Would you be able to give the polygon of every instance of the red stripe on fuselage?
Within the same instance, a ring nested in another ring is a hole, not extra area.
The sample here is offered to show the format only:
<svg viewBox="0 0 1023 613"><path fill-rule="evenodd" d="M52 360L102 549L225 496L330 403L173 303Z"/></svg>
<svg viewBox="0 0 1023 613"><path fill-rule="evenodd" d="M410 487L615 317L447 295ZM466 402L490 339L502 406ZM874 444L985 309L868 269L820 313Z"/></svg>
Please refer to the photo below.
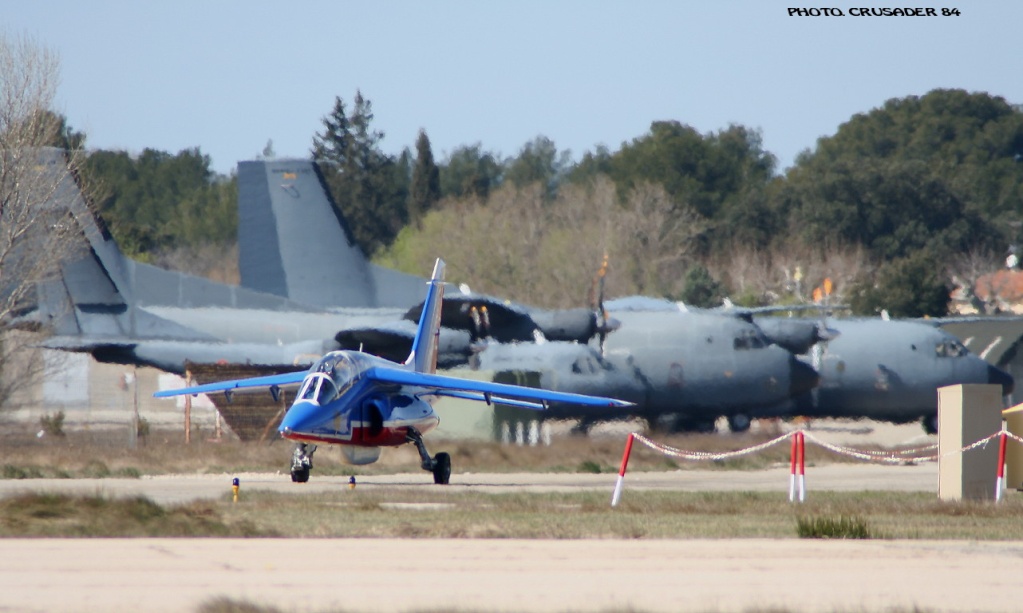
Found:
<svg viewBox="0 0 1023 613"><path fill-rule="evenodd" d="M294 431L282 434L284 438L299 442L329 444L341 444L370 447L399 446L408 443L408 427L414 427L423 435L437 426L440 419L433 417L429 419L420 420L412 424L406 424L399 426L386 426L379 432L375 436L371 435L370 428L363 426L353 427L350 433L334 435L323 433L302 433Z"/></svg>

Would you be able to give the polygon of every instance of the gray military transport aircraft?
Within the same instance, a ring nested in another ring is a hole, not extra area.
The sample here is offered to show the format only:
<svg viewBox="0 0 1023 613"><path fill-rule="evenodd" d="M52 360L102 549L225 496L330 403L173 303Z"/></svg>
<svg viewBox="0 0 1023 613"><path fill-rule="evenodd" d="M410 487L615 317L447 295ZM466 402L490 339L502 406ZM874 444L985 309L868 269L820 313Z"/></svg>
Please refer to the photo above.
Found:
<svg viewBox="0 0 1023 613"><path fill-rule="evenodd" d="M821 375L818 386L796 397L791 415L811 417L866 418L897 423L906 423L919 420L927 433L937 433L937 388L957 384L1000 384L1004 397L1013 393L1014 381L1010 374L978 357L954 336L936 326L944 320L893 320L878 318L827 318L823 319L772 317L756 314L765 311L787 310L787 306L767 309L726 309L714 312L752 321L782 337L796 350L805 343L800 357ZM649 313L678 311L679 305L666 300L644 299L641 304ZM812 329L816 329L818 340L807 344Z"/></svg>
<svg viewBox="0 0 1023 613"><path fill-rule="evenodd" d="M851 318L831 320L827 324L841 332L837 337L814 347L806 358L822 376L819 387L796 399L796 414L811 417L863 417L899 423L919 420L927 433L937 433L937 388L957 384L995 384L1002 387L1003 397L1013 393L1014 377L969 351L957 338L934 325L917 321Z"/></svg>

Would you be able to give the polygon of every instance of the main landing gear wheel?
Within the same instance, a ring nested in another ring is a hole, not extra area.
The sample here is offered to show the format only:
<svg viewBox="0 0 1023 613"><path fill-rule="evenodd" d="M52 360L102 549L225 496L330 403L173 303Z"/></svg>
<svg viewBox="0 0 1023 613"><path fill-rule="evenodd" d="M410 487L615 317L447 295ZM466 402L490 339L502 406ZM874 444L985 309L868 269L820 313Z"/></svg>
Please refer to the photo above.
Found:
<svg viewBox="0 0 1023 613"><path fill-rule="evenodd" d="M406 437L407 441L414 443L421 457L421 466L424 470L432 472L435 484L448 484L451 472L451 462L449 454L442 452L431 458L422 440L422 436L415 428L409 427Z"/></svg>
<svg viewBox="0 0 1023 613"><path fill-rule="evenodd" d="M734 433L739 433L748 431L751 426L751 420L749 416L745 414L739 413L727 417L727 419L730 431Z"/></svg>
<svg viewBox="0 0 1023 613"><path fill-rule="evenodd" d="M938 434L938 418L937 413L933 415L929 415L922 417L921 423L926 434L933 435Z"/></svg>
<svg viewBox="0 0 1023 613"><path fill-rule="evenodd" d="M297 443L293 452L291 467L291 478L293 482L300 483L308 482L312 466L312 456L316 449L315 445L307 445L303 443Z"/></svg>
<svg viewBox="0 0 1023 613"><path fill-rule="evenodd" d="M449 454L444 452L440 452L434 457L433 461L434 465L432 471L435 484L449 484L451 469L451 462Z"/></svg>
<svg viewBox="0 0 1023 613"><path fill-rule="evenodd" d="M677 416L670 425L670 431L674 433L690 433L709 434L716 432L716 425L714 419L710 418L694 418Z"/></svg>

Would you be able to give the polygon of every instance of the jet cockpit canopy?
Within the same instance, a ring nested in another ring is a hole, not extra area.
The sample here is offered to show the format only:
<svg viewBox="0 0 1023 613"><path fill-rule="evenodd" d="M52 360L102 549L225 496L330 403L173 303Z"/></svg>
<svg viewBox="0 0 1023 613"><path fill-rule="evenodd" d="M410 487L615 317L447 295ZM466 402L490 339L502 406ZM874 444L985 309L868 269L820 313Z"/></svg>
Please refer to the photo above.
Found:
<svg viewBox="0 0 1023 613"><path fill-rule="evenodd" d="M352 386L369 366L365 357L361 354L344 351L335 351L324 355L312 368L310 374L305 380L298 394L299 399L315 402L322 406L337 398Z"/></svg>

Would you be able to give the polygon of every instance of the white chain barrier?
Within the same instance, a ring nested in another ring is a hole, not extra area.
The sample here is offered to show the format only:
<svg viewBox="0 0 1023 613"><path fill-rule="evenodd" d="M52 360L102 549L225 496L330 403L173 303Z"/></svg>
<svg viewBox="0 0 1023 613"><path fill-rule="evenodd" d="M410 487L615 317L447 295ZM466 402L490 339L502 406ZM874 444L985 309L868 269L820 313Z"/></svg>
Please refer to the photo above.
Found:
<svg viewBox="0 0 1023 613"><path fill-rule="evenodd" d="M795 433L790 433L783 435L769 441L744 449L734 451L719 453L680 450L669 446L657 443L637 433L631 433L635 439L653 449L667 456L690 460L719 461L752 454L768 448L785 440Z"/></svg>
<svg viewBox="0 0 1023 613"><path fill-rule="evenodd" d="M917 463L938 461L940 458L962 453L985 446L994 438L1001 438L1001 443L996 494L996 502L1001 499L1001 484L1004 477L1004 449L1006 439L1011 439L1023 445L1023 438L1004 429L958 449L937 453L938 445L934 444L911 449L895 450L861 450L826 442L801 429L744 449L718 453L682 450L656 442L638 433L629 433L611 503L612 508L618 505L633 441L638 441L657 452L670 457L693 461L720 461L753 454L792 438L792 452L790 476L789 501L797 499L801 502L805 500L805 475L804 452L806 439L815 444L834 453L865 461L891 465L912 465Z"/></svg>

